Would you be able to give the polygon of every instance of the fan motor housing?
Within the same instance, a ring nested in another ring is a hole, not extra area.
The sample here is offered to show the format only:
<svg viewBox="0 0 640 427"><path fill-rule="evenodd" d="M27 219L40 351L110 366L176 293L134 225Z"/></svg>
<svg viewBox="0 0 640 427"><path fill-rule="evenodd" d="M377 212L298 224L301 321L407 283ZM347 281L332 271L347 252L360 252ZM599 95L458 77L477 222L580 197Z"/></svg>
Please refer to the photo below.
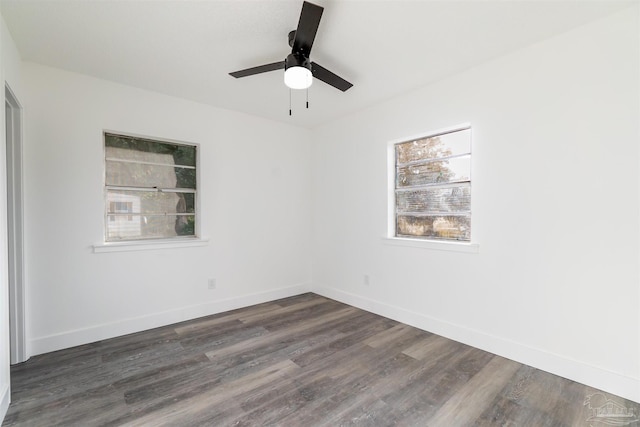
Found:
<svg viewBox="0 0 640 427"><path fill-rule="evenodd" d="M311 64L308 58L301 55L292 53L293 54L289 54L285 60L285 70L291 67L300 66L311 70Z"/></svg>
<svg viewBox="0 0 640 427"><path fill-rule="evenodd" d="M293 47L294 42L295 38L296 30L293 30L288 33L288 43L290 47Z"/></svg>

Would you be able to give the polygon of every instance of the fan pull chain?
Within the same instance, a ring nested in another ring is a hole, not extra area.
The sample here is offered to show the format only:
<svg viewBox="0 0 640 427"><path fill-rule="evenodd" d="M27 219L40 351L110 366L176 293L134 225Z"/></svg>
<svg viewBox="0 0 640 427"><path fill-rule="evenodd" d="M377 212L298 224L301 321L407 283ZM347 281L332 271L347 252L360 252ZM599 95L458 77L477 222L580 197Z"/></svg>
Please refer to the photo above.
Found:
<svg viewBox="0 0 640 427"><path fill-rule="evenodd" d="M306 92L306 107L308 110L309 106L309 91L307 87Z"/></svg>
<svg viewBox="0 0 640 427"><path fill-rule="evenodd" d="M289 89L289 116L293 115L292 114L291 103L291 89Z"/></svg>

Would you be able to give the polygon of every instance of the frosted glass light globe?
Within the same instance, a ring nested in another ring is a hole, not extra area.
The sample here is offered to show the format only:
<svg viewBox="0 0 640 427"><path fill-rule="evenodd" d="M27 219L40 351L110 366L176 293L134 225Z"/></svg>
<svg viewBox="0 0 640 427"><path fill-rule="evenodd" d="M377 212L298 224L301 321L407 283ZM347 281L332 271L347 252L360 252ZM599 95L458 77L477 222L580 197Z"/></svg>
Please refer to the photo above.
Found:
<svg viewBox="0 0 640 427"><path fill-rule="evenodd" d="M307 68L299 66L293 66L288 68L287 68L284 74L284 79L285 85L292 89L305 89L311 86L313 81L312 74L311 70Z"/></svg>

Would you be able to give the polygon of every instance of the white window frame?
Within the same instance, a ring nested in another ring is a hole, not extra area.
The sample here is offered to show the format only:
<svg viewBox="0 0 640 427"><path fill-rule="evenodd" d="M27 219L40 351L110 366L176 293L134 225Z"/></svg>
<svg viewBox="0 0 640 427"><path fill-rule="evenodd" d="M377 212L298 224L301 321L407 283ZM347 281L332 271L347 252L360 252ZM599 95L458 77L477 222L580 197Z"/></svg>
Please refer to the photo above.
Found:
<svg viewBox="0 0 640 427"><path fill-rule="evenodd" d="M202 217L200 208L202 189L200 175L200 163L201 151L200 144L125 132L103 129L101 134L102 144L103 186L103 241L93 245L93 253L165 249L204 246L208 245L208 239L201 236L201 227ZM174 236L162 238L138 239L107 241L108 211L109 204L108 197L108 187L106 183L106 134L118 135L169 144L196 147L196 165L195 214L194 236Z"/></svg>
<svg viewBox="0 0 640 427"><path fill-rule="evenodd" d="M383 238L384 243L389 245L458 252L471 253L479 253L479 245L474 239L474 233L471 234L471 241L456 241L429 239L416 237L396 236L396 158L395 145L409 141L422 139L472 128L470 123L463 123L455 126L424 132L417 135L409 136L389 141L387 144L387 173L388 180L387 191L388 208L387 215L387 234ZM471 174L473 175L473 149L471 146ZM473 231L473 214L471 217ZM474 182L471 175L470 183ZM472 198L472 212L473 210L473 196Z"/></svg>

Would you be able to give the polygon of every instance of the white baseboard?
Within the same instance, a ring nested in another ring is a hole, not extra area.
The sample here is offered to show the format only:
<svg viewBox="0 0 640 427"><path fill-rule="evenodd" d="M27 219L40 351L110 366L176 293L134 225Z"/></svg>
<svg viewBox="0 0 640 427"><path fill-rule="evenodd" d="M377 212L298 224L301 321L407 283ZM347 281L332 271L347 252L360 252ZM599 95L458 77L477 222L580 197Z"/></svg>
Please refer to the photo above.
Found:
<svg viewBox="0 0 640 427"><path fill-rule="evenodd" d="M103 324L32 339L29 344L30 355L36 355L124 335L155 328L214 314L301 294L310 291L310 284L300 284L293 286L221 300L199 304L133 318L125 319L115 322Z"/></svg>
<svg viewBox="0 0 640 427"><path fill-rule="evenodd" d="M0 396L0 424L2 424L2 422L7 413L10 402L10 387L7 383L7 385L2 392Z"/></svg>
<svg viewBox="0 0 640 427"><path fill-rule="evenodd" d="M318 294L350 305L445 337L551 373L607 392L640 403L640 379L629 377L556 354L551 353L522 344L491 335L481 331L458 325L398 307L333 288L320 287L311 290Z"/></svg>

